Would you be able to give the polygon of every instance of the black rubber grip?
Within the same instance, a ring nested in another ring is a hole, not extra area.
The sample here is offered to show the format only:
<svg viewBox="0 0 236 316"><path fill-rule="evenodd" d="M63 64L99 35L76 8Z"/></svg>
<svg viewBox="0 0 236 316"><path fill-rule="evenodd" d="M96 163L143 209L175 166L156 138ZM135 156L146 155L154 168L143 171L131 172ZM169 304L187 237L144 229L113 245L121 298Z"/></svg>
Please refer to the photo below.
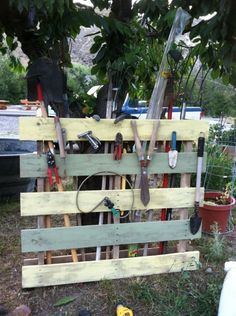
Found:
<svg viewBox="0 0 236 316"><path fill-rule="evenodd" d="M199 137L198 140L198 149L197 153L198 157L203 157L204 153L204 149L205 139L204 137Z"/></svg>

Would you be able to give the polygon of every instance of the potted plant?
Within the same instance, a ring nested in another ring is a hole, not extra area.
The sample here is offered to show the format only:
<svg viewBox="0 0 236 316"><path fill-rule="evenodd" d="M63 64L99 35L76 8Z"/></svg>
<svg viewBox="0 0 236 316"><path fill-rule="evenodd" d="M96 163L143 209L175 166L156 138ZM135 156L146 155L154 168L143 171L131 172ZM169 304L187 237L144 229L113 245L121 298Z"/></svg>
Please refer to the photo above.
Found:
<svg viewBox="0 0 236 316"><path fill-rule="evenodd" d="M199 208L200 214L202 218L202 231L207 233L211 233L211 226L215 223L217 223L219 227L219 232L222 233L226 232L230 211L235 205L235 199L230 194L228 190L223 191L225 192L205 192L204 197L204 202L203 206Z"/></svg>

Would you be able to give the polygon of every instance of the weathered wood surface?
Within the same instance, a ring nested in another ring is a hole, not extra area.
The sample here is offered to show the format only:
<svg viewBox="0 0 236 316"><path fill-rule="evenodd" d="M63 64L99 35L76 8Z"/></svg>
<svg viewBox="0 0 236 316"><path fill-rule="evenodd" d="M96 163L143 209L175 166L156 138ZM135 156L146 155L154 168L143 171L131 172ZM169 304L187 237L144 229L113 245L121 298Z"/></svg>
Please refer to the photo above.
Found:
<svg viewBox="0 0 236 316"><path fill-rule="evenodd" d="M116 279L150 275L164 273L180 272L184 270L196 270L199 266L199 252L197 251L190 252L153 256L118 259L95 261L72 263L67 263L37 266L22 266L22 288L29 288L67 284L86 282L98 281L106 279Z"/></svg>
<svg viewBox="0 0 236 316"><path fill-rule="evenodd" d="M79 213L76 204L76 197L77 191L64 191L66 192L21 193L21 216L28 216L45 215ZM195 188L169 188L165 189L161 188L157 189L151 187L150 192L150 200L146 209L140 199L140 189L134 189L134 201L133 210L159 209L166 208L185 208L194 206ZM88 212L92 209L107 196L108 196L113 203L116 209L125 210L129 210L131 206L133 197L132 196L132 191L128 189L126 190L114 190L80 191L78 198L80 208L84 213ZM102 204L93 211L96 212L106 212L111 211ZM201 190L201 203L203 200L204 187Z"/></svg>
<svg viewBox="0 0 236 316"><path fill-rule="evenodd" d="M130 123L130 120L125 120L114 125L114 119L102 119L98 122L91 118L84 119L62 118L60 120L62 127L66 129L68 141L78 140L78 134L91 130L95 136L104 141L114 141L117 132L121 132L125 141L134 139ZM182 121L174 120L161 120L160 127L158 130L158 140L171 140L171 134L174 129L177 133L179 141L189 141L196 140L199 136L200 132L204 132L207 138L208 130L208 124L206 121L186 120ZM20 117L19 134L21 140L51 140L56 141L56 133L53 118ZM141 120L140 118L137 122L138 129L141 141L148 141L152 132L153 120Z"/></svg>
<svg viewBox="0 0 236 316"><path fill-rule="evenodd" d="M21 230L22 252L34 252L52 250L57 250L83 248L112 245L123 245L137 243L143 243L163 241L174 240L190 240L202 237L201 236L201 231L194 235L191 234L189 227L189 220L178 220L174 221L159 222L161 221L151 222L127 223L117 224L95 225L71 227L64 227L37 229Z"/></svg>
<svg viewBox="0 0 236 316"><path fill-rule="evenodd" d="M58 263L67 263L71 262L71 256L69 255L54 255L56 256L52 256L52 262L53 264ZM84 255L78 254L78 261L92 261L96 260L96 253L94 252L86 252ZM24 266L29 265L35 265L39 262L37 258L26 258L22 261L24 262ZM119 258L127 258L128 256L128 249L120 249L119 252ZM153 247L148 249L149 255L155 255L159 254L159 250L158 247ZM171 246L173 247L168 248L168 253L176 253L176 247ZM106 251L102 251L101 254L101 260L103 260L107 259L106 256ZM138 256L142 256L143 252L143 248L139 248L138 251ZM46 262L46 257L45 260Z"/></svg>
<svg viewBox="0 0 236 316"><path fill-rule="evenodd" d="M68 154L65 159L62 160L59 155L55 155L56 159L56 164L58 168L60 177L63 177L65 168L67 176L85 176L104 171L111 172L115 171L116 172L123 175L140 174L140 167L137 156L136 154L124 154L122 160L113 160L113 154ZM148 169L148 174L160 174L167 173L165 174L178 173L196 173L197 167L197 155L194 151L190 153L179 153L177 166L173 169L168 166L168 153L157 153L153 155L152 161ZM44 155L29 154L20 156L20 175L22 178L27 177L47 177L47 165L46 156ZM206 169L206 154L203 163L203 173Z"/></svg>
<svg viewBox="0 0 236 316"><path fill-rule="evenodd" d="M190 187L191 183L191 173L183 173L185 174L181 174L180 186L183 188ZM180 240L178 245L177 248L178 252L185 252L187 248L187 242L184 240ZM183 208L183 209L179 211L179 217L181 220L186 219L189 217L188 211L189 212L188 208ZM193 147L191 142L184 142L184 151L187 152L191 152Z"/></svg>

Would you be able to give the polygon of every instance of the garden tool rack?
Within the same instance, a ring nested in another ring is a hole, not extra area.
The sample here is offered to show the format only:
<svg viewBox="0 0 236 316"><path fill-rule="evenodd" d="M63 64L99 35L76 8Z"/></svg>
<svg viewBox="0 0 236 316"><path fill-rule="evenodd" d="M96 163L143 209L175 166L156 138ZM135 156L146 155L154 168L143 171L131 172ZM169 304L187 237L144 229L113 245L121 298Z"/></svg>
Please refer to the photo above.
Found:
<svg viewBox="0 0 236 316"><path fill-rule="evenodd" d="M98 203L107 196L113 203L117 210L128 211L133 203L132 211L141 210L144 218L147 209L152 209L154 213L153 221L132 222L97 225L86 225L63 227L48 227L41 224L40 228L30 229L23 229L21 233L22 253L37 253L44 254L45 261L39 261L37 257L24 259L22 270L22 288L29 288L96 281L107 279L115 279L164 273L177 272L184 270L197 270L199 261L199 251L187 251L187 241L201 237L201 228L194 236L190 230L188 209L193 208L195 199L195 187L190 187L190 175L197 172L197 153L191 150L193 142L197 142L200 133L208 134L208 124L203 121L188 121L160 120L160 126L158 130L158 141L171 141L172 130L176 131L178 141L182 141L184 150L178 154L178 163L174 169L168 165L168 153L162 152L154 152L151 163L148 169L149 175L156 174L180 174L181 180L181 187L171 188L149 188L150 200L145 208L140 198L140 189L130 189L94 190L80 191L79 202L84 214L98 205L94 212L112 212L104 203ZM124 176L133 175L140 175L140 165L135 153L126 153L121 160L113 160L113 153L80 154L67 154L63 160L59 154L55 154L55 160L59 176L88 176L104 171L104 176L114 172ZM76 203L77 191L63 191L59 192L34 192L21 194L21 216L36 216L41 218L50 216L67 214L71 216L79 213ZM131 126L131 120L127 119L114 124L114 119L102 119L98 122L91 118L76 119L60 118L61 127L66 130L67 141L78 141L78 136L88 131L92 131L100 141L114 142L117 132L122 134L124 142L130 141L134 142L134 137ZM53 118L29 118L21 117L20 122L20 139L38 141L57 141L57 137ZM20 167L21 177L47 178L47 161L44 153L24 155L20 157ZM154 120L137 120L137 125L140 141L150 141ZM101 260L96 260L96 247L107 247L113 248L119 245L119 258L107 259L105 250L101 252ZM173 221L160 221L158 217L162 208L174 208ZM173 241L173 246L166 255L159 255L159 241ZM139 244L138 257L128 257L128 245ZM153 246L148 248L148 256L143 256L143 245L148 243ZM79 262L73 262L70 249L75 249ZM51 264L46 264L46 252L52 253ZM204 188L200 189L200 205L203 200ZM204 155L203 164L203 173L206 168L206 155ZM86 250L83 256L81 249ZM79 141L87 141L85 138Z"/></svg>

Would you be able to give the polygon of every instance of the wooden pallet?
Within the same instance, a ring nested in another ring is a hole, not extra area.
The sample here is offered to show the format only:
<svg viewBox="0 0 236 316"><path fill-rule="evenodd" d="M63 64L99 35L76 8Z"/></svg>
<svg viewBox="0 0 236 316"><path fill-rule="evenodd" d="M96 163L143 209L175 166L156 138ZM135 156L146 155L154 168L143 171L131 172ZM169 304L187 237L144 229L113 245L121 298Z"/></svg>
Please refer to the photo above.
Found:
<svg viewBox="0 0 236 316"><path fill-rule="evenodd" d="M150 166L149 173L167 174L176 173L181 174L181 187L164 189L160 188L150 188L150 201L146 209L152 209L157 215L162 208L174 208L175 220L164 222L159 221L66 227L58 227L29 229L22 230L21 236L22 242L22 252L45 253L49 251L55 252L70 249L79 249L123 245L124 249L120 249L120 259L108 259L102 252L102 260L96 262L94 252L84 255L86 261L82 261L82 256L78 253L79 263L70 262L72 256L66 255L54 256L51 264L43 264L36 259L26 259L22 271L22 286L25 288L96 281L104 279L113 279L198 269L199 251L186 252L186 240L201 238L201 229L195 236L190 233L187 209L194 207L195 188L190 188L190 175L196 172L197 166L196 152L189 152L190 145L198 139L200 132L208 133L208 123L201 121L175 121L161 120L160 128L157 139L163 141L170 140L172 131L176 131L178 140L184 141L186 151L179 154L177 166L174 170L169 167L166 153L156 153ZM64 161L56 154L56 161L61 176L66 172L67 176L84 176L103 171L114 171L124 175L140 174L138 160L135 154L126 154L121 161L114 161L111 154L70 154ZM65 192L47 192L21 193L21 215L45 217L51 215L76 214L80 213L76 206L76 190ZM117 132L121 132L125 141L133 141L133 136L129 119L115 125L113 120L106 119L96 123L93 119L61 119L62 126L67 132L67 140L77 141L77 135L89 130L102 141L114 141ZM105 197L109 196L117 209L126 210L130 208L133 198L132 190L105 190L81 191L79 195L80 208L86 213ZM53 118L24 118L20 118L20 140L34 140L41 141L56 140ZM177 253L158 255L158 249L154 247L149 252L147 257L139 256L128 259L126 245L136 244L154 243L162 241L180 241ZM47 167L45 154L31 154L22 156L20 162L21 177L33 177L44 178L47 174ZM137 124L141 140L148 140L152 130L152 120L138 120ZM134 189L134 210L141 210L145 215L145 208L140 200L140 189ZM108 212L109 210L101 204L94 212ZM201 200L203 200L204 189L201 188ZM206 169L206 157L203 169Z"/></svg>

